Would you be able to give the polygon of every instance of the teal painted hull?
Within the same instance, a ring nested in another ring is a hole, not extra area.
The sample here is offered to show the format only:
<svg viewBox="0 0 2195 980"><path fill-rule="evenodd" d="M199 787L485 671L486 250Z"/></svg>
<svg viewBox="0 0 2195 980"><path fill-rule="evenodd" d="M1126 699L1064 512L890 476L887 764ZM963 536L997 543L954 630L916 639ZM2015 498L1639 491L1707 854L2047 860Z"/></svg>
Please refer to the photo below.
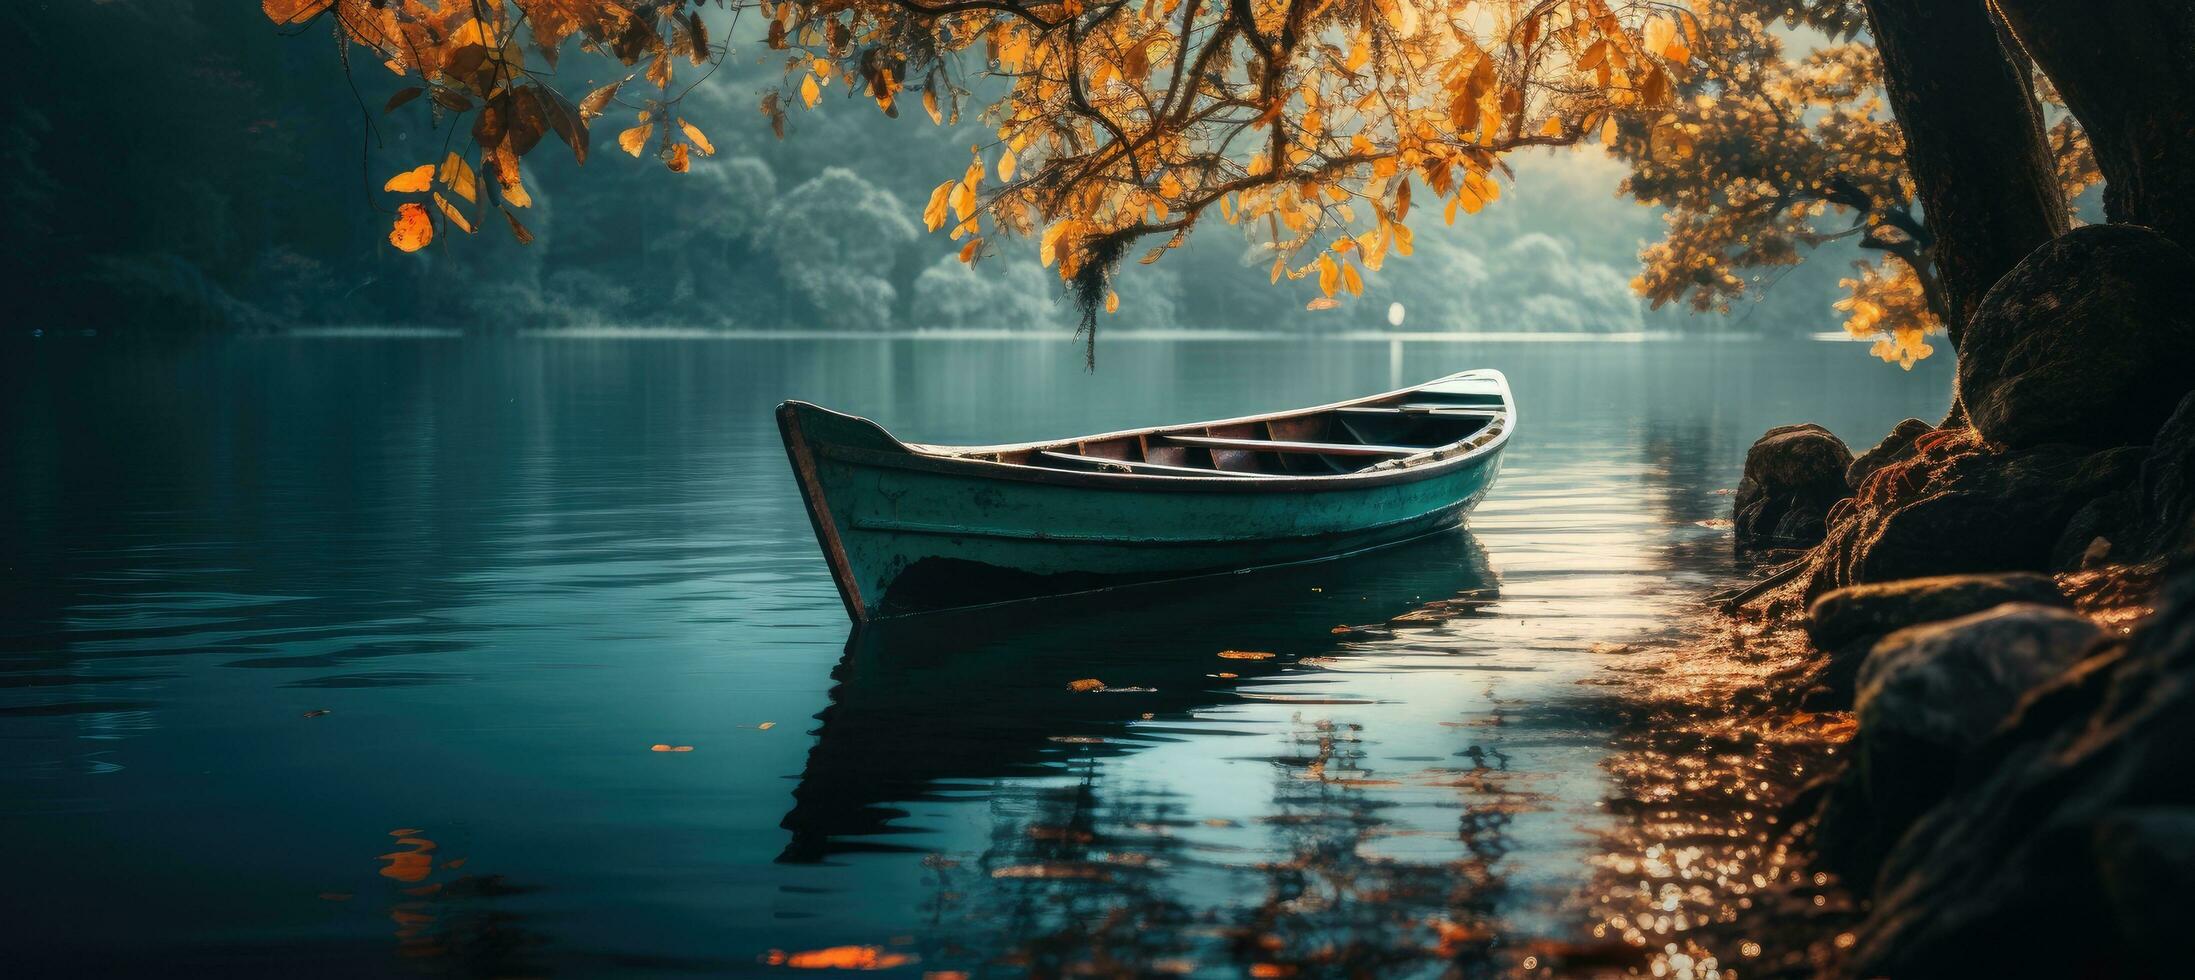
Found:
<svg viewBox="0 0 2195 980"><path fill-rule="evenodd" d="M1324 559L1389 545L1457 526L1494 483L1506 437L1457 458L1359 476L1333 475L1309 479L1187 479L1106 473L1070 473L958 457L900 443L872 423L795 402L779 409L789 451L813 520L850 615L860 621Z"/></svg>

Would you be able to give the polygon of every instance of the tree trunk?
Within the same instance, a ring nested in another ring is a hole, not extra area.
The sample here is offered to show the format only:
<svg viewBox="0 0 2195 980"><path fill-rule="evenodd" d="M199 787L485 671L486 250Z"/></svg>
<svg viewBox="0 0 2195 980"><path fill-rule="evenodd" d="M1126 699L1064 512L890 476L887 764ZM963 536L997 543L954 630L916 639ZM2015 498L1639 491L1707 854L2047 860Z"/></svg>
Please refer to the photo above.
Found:
<svg viewBox="0 0 2195 980"><path fill-rule="evenodd" d="M1960 346L1964 325L1988 287L2031 250L2067 230L2067 214L2044 137L2029 78L2007 56L1984 0L1865 0L1874 36L1884 65L1886 88L1905 141L1905 155L1933 237L1932 256L1952 314L1945 321L1954 351Z"/></svg>
<svg viewBox="0 0 2195 980"><path fill-rule="evenodd" d="M2077 4L2053 0L1998 0L1998 5L2024 47L2053 82L2088 135L2105 182L2104 203L2109 221L2151 226L2186 247L2195 248L2195 6L2180 0L2093 0Z"/></svg>

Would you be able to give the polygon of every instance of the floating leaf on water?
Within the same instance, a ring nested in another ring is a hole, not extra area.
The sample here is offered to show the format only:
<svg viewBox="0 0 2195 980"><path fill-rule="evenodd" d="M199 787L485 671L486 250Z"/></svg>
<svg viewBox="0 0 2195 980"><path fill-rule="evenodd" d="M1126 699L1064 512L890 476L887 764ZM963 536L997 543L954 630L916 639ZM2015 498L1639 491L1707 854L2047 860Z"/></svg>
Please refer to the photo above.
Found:
<svg viewBox="0 0 2195 980"><path fill-rule="evenodd" d="M1217 656L1224 659L1247 660L1264 660L1276 658L1277 654L1270 652L1227 650L1219 651Z"/></svg>
<svg viewBox="0 0 2195 980"><path fill-rule="evenodd" d="M1071 681L1067 688L1072 692L1081 693L1105 690L1105 685L1101 680L1094 678L1085 678Z"/></svg>
<svg viewBox="0 0 2195 980"><path fill-rule="evenodd" d="M756 726L758 730L766 731L775 727L776 723L773 721L765 721Z"/></svg>
<svg viewBox="0 0 2195 980"><path fill-rule="evenodd" d="M424 205L416 202L408 202L400 205L388 239L393 246L404 252L416 252L431 242L434 232L431 218Z"/></svg>
<svg viewBox="0 0 2195 980"><path fill-rule="evenodd" d="M892 952L880 946L866 945L848 945L815 950L791 952L772 949L763 959L768 965L805 969L881 970L897 968L919 962L919 958L913 954Z"/></svg>
<svg viewBox="0 0 2195 980"><path fill-rule="evenodd" d="M1216 672L1207 676L1218 679L1236 679L1239 675L1232 672Z"/></svg>
<svg viewBox="0 0 2195 980"><path fill-rule="evenodd" d="M431 189L435 167L431 164L423 164L418 167L398 174L390 178L385 184L383 191L395 193L421 193Z"/></svg>
<svg viewBox="0 0 2195 980"><path fill-rule="evenodd" d="M1336 308L1340 305L1338 301L1329 297L1321 296L1313 298L1306 303L1305 310L1310 311L1322 311Z"/></svg>
<svg viewBox="0 0 2195 980"><path fill-rule="evenodd" d="M1105 738L1093 736L1048 736L1049 741L1065 744L1077 744L1088 745L1105 744Z"/></svg>
<svg viewBox="0 0 2195 980"><path fill-rule="evenodd" d="M690 745L673 745L666 743L656 743L650 747L653 752L692 752L694 747Z"/></svg>
<svg viewBox="0 0 2195 980"><path fill-rule="evenodd" d="M1008 866L993 869L990 876L995 879L1086 880L1100 880L1110 878L1110 872L1103 866L1085 862L1051 862L1053 863Z"/></svg>
<svg viewBox="0 0 2195 980"><path fill-rule="evenodd" d="M313 709L302 713L302 718L315 718L327 716L332 713L332 709Z"/></svg>
<svg viewBox="0 0 2195 980"><path fill-rule="evenodd" d="M418 828L397 828L388 832L389 836L398 838L415 836L421 832Z"/></svg>

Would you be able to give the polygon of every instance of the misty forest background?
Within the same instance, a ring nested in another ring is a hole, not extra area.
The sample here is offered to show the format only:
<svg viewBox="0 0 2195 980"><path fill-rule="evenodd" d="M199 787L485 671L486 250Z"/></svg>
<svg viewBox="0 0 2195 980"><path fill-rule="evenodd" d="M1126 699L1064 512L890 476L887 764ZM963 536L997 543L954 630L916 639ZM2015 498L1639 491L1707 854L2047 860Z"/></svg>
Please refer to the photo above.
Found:
<svg viewBox="0 0 2195 980"><path fill-rule="evenodd" d="M294 38L271 26L257 4L206 0L43 3L22 12L35 65L0 93L0 163L13 177L0 191L0 250L22 291L23 325L35 329L271 329L300 325L418 325L489 331L546 327L656 326L853 331L928 328L1072 330L1076 312L1030 242L1012 240L971 270L956 259L957 244L920 229L919 205L939 179L957 174L983 130L971 109L958 126L935 126L918 110L893 120L835 87L816 111L795 113L781 142L755 106L783 78L781 63L759 44L737 44L722 68L687 99L684 115L708 129L719 151L680 176L598 141L584 176L565 154L528 157L536 243L521 247L497 226L444 238L415 256L390 247L384 177L440 156L444 134L416 122L417 113L380 114L390 78L375 63L356 64L358 95L334 58L326 22ZM1837 329L1843 316L1831 308L1858 248L1833 242L1724 315L1650 309L1630 288L1640 246L1661 236L1661 212L1616 194L1624 165L1592 147L1516 156L1516 179L1485 213L1418 227L1416 255L1396 260L1339 310L1305 312L1311 282L1267 284L1268 254L1250 248L1240 231L1215 221L1155 266L1126 266L1118 283L1122 304L1105 328L1385 330L1390 302L1405 304L1408 330L1737 332L1789 336ZM603 59L572 56L560 73L617 78Z"/></svg>

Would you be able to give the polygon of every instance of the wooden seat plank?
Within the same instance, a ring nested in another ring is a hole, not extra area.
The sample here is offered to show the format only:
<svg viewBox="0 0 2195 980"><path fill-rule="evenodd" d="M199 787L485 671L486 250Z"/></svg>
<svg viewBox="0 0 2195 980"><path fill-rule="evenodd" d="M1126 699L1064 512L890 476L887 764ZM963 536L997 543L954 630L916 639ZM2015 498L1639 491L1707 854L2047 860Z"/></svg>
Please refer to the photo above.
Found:
<svg viewBox="0 0 2195 980"><path fill-rule="evenodd" d="M1241 477L1257 479L1286 479L1285 475L1254 472L1227 471L1089 456L1047 450L1039 452L1041 456L1062 461L1096 466L1101 469L1107 466L1116 466L1126 468L1131 472L1164 475L1208 477Z"/></svg>
<svg viewBox="0 0 2195 980"><path fill-rule="evenodd" d="M1340 413L1366 415L1404 415L1461 418L1496 418L1505 413L1497 409L1486 409L1464 406L1440 406L1416 405L1396 407L1352 406L1339 408Z"/></svg>
<svg viewBox="0 0 2195 980"><path fill-rule="evenodd" d="M1427 451L1430 447L1413 447L1355 444L1317 443L1289 441L1175 435L1164 436L1170 442L1207 448L1263 452L1344 456L1408 456Z"/></svg>

